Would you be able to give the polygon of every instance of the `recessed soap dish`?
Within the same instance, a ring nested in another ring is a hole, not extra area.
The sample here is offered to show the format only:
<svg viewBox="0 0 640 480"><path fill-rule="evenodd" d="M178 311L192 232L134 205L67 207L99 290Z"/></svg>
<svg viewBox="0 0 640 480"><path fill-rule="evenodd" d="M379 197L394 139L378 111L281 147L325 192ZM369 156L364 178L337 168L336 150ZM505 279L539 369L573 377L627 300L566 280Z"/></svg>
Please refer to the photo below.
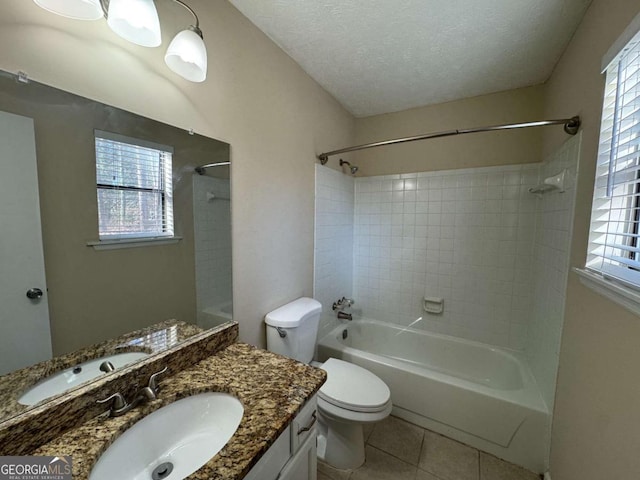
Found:
<svg viewBox="0 0 640 480"><path fill-rule="evenodd" d="M444 298L440 297L426 297L426 295L423 299L423 308L425 312L432 314L439 314L443 313L444 309Z"/></svg>
<svg viewBox="0 0 640 480"><path fill-rule="evenodd" d="M528 191L533 194L536 194L540 196L546 193L555 192L561 193L565 191L565 179L567 170L565 169L559 173L559 174L545 178L543 183L530 188Z"/></svg>

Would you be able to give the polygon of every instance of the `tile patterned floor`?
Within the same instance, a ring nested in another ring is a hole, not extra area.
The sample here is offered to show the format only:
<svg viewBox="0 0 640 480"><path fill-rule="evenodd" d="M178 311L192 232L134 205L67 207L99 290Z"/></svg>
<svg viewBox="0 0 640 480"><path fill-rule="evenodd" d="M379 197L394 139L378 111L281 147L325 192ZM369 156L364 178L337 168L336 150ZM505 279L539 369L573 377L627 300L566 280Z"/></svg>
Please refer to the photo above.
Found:
<svg viewBox="0 0 640 480"><path fill-rule="evenodd" d="M335 469L319 461L318 468L318 480L539 480L539 476L531 472L465 445L394 417L390 416L386 420L365 429L366 453L366 463L356 470L348 471Z"/></svg>

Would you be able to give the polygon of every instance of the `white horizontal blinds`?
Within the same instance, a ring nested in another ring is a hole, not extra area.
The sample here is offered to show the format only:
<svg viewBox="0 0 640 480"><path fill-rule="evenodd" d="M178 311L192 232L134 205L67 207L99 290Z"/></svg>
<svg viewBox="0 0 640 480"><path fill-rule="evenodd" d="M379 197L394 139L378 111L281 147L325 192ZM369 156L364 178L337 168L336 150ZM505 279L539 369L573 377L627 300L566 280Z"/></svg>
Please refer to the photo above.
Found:
<svg viewBox="0 0 640 480"><path fill-rule="evenodd" d="M131 238L173 236L172 165L173 148L107 132L95 131L97 185L99 224L99 236L101 240Z"/></svg>
<svg viewBox="0 0 640 480"><path fill-rule="evenodd" d="M640 45L637 41L627 46L607 70L605 94L596 176L587 267L623 281L640 287L640 101Z"/></svg>

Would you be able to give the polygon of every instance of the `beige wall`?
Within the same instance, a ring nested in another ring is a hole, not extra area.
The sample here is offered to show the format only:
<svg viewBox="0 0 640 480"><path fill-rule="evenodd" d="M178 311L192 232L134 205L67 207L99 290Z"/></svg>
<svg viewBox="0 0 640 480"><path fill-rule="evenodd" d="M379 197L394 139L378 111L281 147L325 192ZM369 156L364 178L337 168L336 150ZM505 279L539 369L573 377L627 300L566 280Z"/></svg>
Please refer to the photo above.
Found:
<svg viewBox="0 0 640 480"><path fill-rule="evenodd" d="M570 274L557 389L551 452L551 471L553 480L595 479L626 480L640 476L640 383L636 381L640 362L640 319L582 285L574 273ZM583 121L583 141L578 186L571 259L572 266L584 266L587 245L592 192L598 140L604 78L600 71L602 57L640 9L638 0L594 0L575 36L557 66L546 88L546 116L581 114ZM544 138L544 151L550 152L563 140L561 132L547 131Z"/></svg>
<svg viewBox="0 0 640 480"><path fill-rule="evenodd" d="M163 63L164 50L173 35L191 21L180 6L169 2L158 2L164 33L164 47L147 49L130 44L113 34L104 21L90 22L72 21L47 13L30 0L5 0L0 3L0 69L15 72L22 69L36 80L173 125L195 131L230 143L232 160L234 316L240 323L241 340L264 346L263 316L266 312L303 294L312 295L314 179L315 153L352 143L353 118L262 33L226 1L193 0L189 2L199 14L209 54L209 74L206 83L195 84L184 81L170 72ZM92 305L85 305L86 319L90 322ZM67 302L82 302L81 298L69 298ZM136 257L138 248L127 254ZM63 234L57 241L66 241Z"/></svg>
<svg viewBox="0 0 640 480"><path fill-rule="evenodd" d="M449 138L443 138L365 150L354 153L353 161L360 167L359 175L366 176L523 163L539 162L541 132L538 128L513 131L471 134ZM389 139L442 131L535 120L541 119L543 109L543 87L536 86L486 95L394 113L356 119L356 143L361 144ZM330 163L337 163L340 156L331 157Z"/></svg>

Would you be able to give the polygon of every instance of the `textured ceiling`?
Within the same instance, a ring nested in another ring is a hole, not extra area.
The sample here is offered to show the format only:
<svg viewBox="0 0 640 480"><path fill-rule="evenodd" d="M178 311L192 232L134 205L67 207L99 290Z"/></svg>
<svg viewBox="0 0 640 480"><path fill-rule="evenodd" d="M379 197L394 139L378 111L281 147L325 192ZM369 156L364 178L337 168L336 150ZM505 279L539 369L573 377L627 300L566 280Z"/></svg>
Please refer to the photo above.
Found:
<svg viewBox="0 0 640 480"><path fill-rule="evenodd" d="M353 114L360 117L389 112L542 83L547 79L575 30L591 0L264 0L230 0L232 4L271 38Z"/></svg>

